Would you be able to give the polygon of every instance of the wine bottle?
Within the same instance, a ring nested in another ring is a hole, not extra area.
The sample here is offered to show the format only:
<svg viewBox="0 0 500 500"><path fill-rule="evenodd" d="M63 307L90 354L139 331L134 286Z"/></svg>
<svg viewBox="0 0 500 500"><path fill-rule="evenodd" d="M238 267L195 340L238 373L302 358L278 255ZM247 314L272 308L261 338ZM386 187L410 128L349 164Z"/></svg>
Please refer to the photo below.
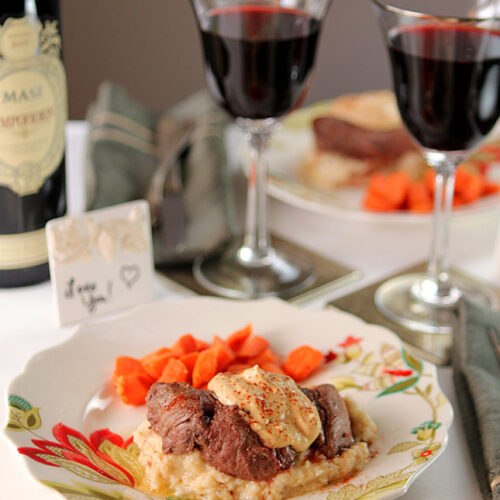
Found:
<svg viewBox="0 0 500 500"><path fill-rule="evenodd" d="M65 174L65 125L67 118L67 91L66 78L61 56L62 49L59 16L59 0L0 0L0 287L24 286L48 279L47 247L44 226L49 219L63 215L66 211Z"/></svg>

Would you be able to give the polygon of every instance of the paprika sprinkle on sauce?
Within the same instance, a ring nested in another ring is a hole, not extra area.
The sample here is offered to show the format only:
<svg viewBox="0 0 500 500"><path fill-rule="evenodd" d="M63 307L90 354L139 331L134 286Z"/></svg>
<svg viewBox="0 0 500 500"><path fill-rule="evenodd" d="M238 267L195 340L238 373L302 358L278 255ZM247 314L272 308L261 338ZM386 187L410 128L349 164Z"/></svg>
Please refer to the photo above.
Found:
<svg viewBox="0 0 500 500"><path fill-rule="evenodd" d="M235 405L242 409L251 429L258 434L264 445L270 448L278 448L289 446L300 452L308 449L318 436L321 430L321 421L316 406L300 389L289 376L264 371L256 365L240 373L220 373L213 378L208 385L208 389L215 393L221 403L227 405Z"/></svg>

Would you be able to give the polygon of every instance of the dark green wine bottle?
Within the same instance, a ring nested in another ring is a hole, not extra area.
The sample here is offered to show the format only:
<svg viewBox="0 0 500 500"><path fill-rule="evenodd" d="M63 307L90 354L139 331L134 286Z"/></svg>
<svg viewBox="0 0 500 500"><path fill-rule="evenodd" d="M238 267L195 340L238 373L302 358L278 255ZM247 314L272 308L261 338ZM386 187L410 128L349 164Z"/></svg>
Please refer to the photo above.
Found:
<svg viewBox="0 0 500 500"><path fill-rule="evenodd" d="M28 285L48 279L47 247L44 229L47 220L66 214L65 164L65 126L67 119L67 89L65 72L61 57L62 49L59 15L59 0L0 0L0 287L8 287Z"/></svg>

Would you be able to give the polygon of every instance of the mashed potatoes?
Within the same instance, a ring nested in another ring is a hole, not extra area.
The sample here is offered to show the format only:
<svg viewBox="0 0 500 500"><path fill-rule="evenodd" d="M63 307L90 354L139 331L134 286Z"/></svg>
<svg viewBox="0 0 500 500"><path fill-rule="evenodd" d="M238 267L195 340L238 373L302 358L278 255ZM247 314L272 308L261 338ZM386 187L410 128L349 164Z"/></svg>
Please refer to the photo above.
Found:
<svg viewBox="0 0 500 500"><path fill-rule="evenodd" d="M134 440L141 450L139 460L145 469L145 479L139 487L149 494L161 497L176 495L192 500L280 500L309 492L343 479L361 470L369 459L368 445L372 443L376 434L376 427L372 419L357 407L354 402L345 398L351 421L355 444L341 453L337 458L311 461L306 460L304 454L298 454L295 466L278 474L270 481L250 481L236 478L221 472L206 463L198 451L179 455L163 453L161 437L151 430L147 421L142 424L134 434Z"/></svg>

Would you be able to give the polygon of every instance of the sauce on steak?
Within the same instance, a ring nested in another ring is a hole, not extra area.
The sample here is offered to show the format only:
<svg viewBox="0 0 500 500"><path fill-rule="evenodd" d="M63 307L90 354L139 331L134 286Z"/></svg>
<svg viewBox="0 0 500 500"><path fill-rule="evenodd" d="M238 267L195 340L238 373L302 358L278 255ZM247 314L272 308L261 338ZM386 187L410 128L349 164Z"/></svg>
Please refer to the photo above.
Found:
<svg viewBox="0 0 500 500"><path fill-rule="evenodd" d="M297 453L289 446L282 448L269 448L264 445L257 433L252 430L243 412L237 405L222 405L210 391L196 389L185 383L154 383L147 396L147 418L153 431L161 436L163 453L179 454L188 453L198 448L206 461L215 468L232 476L248 480L268 480L273 478L277 473L294 465ZM353 444L351 426L347 409L343 400L333 386L326 384L309 389L302 388L303 393L312 401L318 410L323 428L318 437L311 446L329 458L334 457Z"/></svg>

